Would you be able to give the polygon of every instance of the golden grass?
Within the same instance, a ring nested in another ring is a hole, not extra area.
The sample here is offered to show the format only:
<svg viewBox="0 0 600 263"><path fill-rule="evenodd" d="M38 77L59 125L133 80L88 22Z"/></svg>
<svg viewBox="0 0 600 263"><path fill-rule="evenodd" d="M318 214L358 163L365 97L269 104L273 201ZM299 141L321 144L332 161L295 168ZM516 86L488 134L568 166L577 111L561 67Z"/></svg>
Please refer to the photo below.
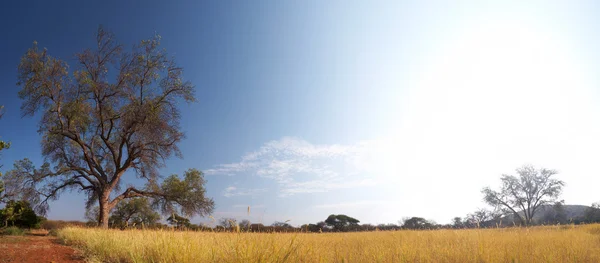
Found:
<svg viewBox="0 0 600 263"><path fill-rule="evenodd" d="M415 231L370 232L350 233L221 233L142 230L107 230L70 227L59 231L58 236L67 243L78 247L93 260L103 262L301 262L555 262L600 262L600 225L588 225L584 226L552 226L527 228Z"/></svg>

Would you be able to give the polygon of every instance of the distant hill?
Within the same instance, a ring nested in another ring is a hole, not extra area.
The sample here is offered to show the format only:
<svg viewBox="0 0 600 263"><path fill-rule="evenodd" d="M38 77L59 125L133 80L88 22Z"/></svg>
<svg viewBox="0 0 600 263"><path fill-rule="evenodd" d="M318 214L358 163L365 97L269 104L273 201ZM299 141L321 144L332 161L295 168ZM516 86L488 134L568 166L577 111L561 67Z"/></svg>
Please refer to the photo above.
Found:
<svg viewBox="0 0 600 263"><path fill-rule="evenodd" d="M583 218L587 209L591 206L581 205L562 205L567 220L573 220ZM533 220L538 222L543 221L546 215L554 213L554 209L553 205L544 205L539 207L534 215ZM511 221L514 216L510 215L504 218ZM519 213L523 216L523 211Z"/></svg>
<svg viewBox="0 0 600 263"><path fill-rule="evenodd" d="M563 205L564 211L567 218L568 219L574 219L582 217L585 215L585 211L591 206L579 205ZM544 205L539 208L534 216L534 220L539 220L543 218L543 216L549 212L553 212L554 210L552 205Z"/></svg>

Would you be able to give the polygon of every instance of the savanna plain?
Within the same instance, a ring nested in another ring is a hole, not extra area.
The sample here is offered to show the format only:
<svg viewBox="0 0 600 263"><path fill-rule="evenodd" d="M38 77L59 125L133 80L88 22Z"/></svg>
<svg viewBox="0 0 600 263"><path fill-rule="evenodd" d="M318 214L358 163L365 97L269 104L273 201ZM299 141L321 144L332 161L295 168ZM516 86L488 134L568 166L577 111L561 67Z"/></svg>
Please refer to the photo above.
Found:
<svg viewBox="0 0 600 263"><path fill-rule="evenodd" d="M93 228L67 227L57 232L58 237L64 244L77 247L90 262L600 262L600 224L576 225L542 226L527 228L413 230L335 233L253 233L241 231L237 232L206 232L159 230L108 230Z"/></svg>

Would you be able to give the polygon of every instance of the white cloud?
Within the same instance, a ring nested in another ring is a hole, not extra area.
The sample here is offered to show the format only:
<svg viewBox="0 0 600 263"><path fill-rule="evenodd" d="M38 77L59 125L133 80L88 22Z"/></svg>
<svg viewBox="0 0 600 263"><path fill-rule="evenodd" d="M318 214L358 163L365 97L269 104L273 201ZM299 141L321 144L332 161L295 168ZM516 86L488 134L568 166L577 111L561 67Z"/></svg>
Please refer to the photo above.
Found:
<svg viewBox="0 0 600 263"><path fill-rule="evenodd" d="M270 141L257 150L242 156L241 161L236 163L221 164L212 169L205 170L207 175L224 175L247 174L258 176L262 178L273 180L278 183L280 190L279 195L284 196L304 193L327 192L337 189L362 187L375 185L377 181L371 177L369 173L377 170L369 163L373 145L367 142L363 142L353 145L341 145L337 144L327 145L315 145L301 139L290 137L285 137L279 140ZM240 195L247 192L232 186L225 190L225 196Z"/></svg>
<svg viewBox="0 0 600 263"><path fill-rule="evenodd" d="M267 191L267 189L263 188L257 188L253 189L245 188L238 188L234 186L229 186L223 191L223 195L226 197L241 196L255 196L259 194L263 193Z"/></svg>

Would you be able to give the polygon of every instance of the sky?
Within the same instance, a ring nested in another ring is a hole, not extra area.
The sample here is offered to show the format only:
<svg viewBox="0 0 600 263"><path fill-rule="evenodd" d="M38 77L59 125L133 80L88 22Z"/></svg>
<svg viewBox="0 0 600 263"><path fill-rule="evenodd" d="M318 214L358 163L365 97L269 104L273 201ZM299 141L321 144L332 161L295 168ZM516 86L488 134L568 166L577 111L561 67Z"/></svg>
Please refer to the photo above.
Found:
<svg viewBox="0 0 600 263"><path fill-rule="evenodd" d="M28 1L5 3L0 11L0 105L6 106L0 124L0 137L13 145L0 156L1 171L9 170L16 159L30 158L39 167L43 162L37 125L40 116L21 118L17 81L18 60L35 40L51 54L75 66L74 54L92 46L98 25L114 32L120 43L129 46L159 33L163 46L185 70L184 77L196 86L197 104L182 104L182 129L188 137L179 144L184 157L168 159L162 175L179 174L192 167L205 172L207 195L215 200L214 218L231 217L264 224L288 220L293 225L322 221L330 214L347 214L365 223L395 223L406 217L419 216L442 223L484 207L481 191L484 186L498 187L501 174L514 174L515 169L525 164L554 169L566 184L562 197L567 204L590 204L599 200L600 168L596 165L600 157L600 38L599 3L592 1L462 1L458 4L445 1L154 1ZM51 204L49 219L83 220L85 198L75 190ZM206 218L195 217L192 222L207 222ZM142 184L129 178L127 183Z"/></svg>

